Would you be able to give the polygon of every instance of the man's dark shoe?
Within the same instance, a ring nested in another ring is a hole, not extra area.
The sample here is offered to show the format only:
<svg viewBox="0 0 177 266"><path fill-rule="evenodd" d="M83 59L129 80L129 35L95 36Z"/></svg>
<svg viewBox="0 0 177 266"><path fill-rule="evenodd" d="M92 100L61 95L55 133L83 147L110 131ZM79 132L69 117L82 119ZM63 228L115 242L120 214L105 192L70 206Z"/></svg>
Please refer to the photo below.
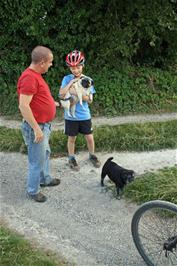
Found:
<svg viewBox="0 0 177 266"><path fill-rule="evenodd" d="M40 184L41 187L54 186L56 186L60 184L60 179L54 178L54 180L53 178L49 184Z"/></svg>
<svg viewBox="0 0 177 266"><path fill-rule="evenodd" d="M43 194L40 192L39 193L32 195L34 194L31 194L27 193L27 197L37 202L45 202L47 199L47 197Z"/></svg>
<svg viewBox="0 0 177 266"><path fill-rule="evenodd" d="M99 168L101 165L101 163L95 155L90 155L90 160L92 163L94 167Z"/></svg>
<svg viewBox="0 0 177 266"><path fill-rule="evenodd" d="M71 158L70 160L69 158L69 164L70 168L74 170L79 171L79 167L75 158Z"/></svg>

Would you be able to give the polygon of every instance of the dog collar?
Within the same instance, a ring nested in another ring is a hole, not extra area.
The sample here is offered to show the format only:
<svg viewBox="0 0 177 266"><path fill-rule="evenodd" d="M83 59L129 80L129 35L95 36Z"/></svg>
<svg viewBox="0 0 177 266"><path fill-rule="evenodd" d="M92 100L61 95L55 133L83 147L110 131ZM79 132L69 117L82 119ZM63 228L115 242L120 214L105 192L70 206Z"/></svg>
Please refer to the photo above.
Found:
<svg viewBox="0 0 177 266"><path fill-rule="evenodd" d="M59 96L59 99L63 101L66 101L71 99L72 97L71 96L67 98L63 98L65 99L61 98L61 96Z"/></svg>

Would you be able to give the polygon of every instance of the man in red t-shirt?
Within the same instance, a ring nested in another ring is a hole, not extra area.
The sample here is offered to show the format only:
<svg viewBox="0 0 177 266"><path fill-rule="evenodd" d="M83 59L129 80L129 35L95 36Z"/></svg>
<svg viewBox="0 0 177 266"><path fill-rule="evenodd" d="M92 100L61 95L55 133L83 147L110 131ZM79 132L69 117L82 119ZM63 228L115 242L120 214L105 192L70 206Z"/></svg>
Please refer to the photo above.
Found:
<svg viewBox="0 0 177 266"><path fill-rule="evenodd" d="M33 49L31 56L31 65L23 72L19 78L17 86L17 90L19 101L19 108L22 115L23 116L22 131L23 136L28 149L28 160L29 168L27 180L27 193L28 197L38 202L43 202L47 200L46 196L39 192L39 186L54 186L59 184L61 180L50 177L49 160L50 155L49 138L51 131L51 126L50 122L54 119L58 103L54 101L49 88L42 76L42 74L46 73L52 65L53 59L53 54L49 48L42 46L38 46Z"/></svg>

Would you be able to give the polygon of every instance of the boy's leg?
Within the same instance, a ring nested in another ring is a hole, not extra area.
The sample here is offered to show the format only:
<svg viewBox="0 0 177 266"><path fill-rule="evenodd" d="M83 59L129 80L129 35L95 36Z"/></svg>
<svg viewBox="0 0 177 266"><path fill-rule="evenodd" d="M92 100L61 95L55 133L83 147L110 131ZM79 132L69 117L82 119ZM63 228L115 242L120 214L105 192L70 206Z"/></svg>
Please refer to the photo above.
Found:
<svg viewBox="0 0 177 266"><path fill-rule="evenodd" d="M93 134L87 134L89 135L85 135L86 141L87 141L87 145L89 153L89 158L93 165L97 168L99 168L101 165L100 161L98 159L94 153L95 147L94 139Z"/></svg>
<svg viewBox="0 0 177 266"><path fill-rule="evenodd" d="M75 146L76 136L68 136L68 140L67 144L68 152L69 162L70 168L71 168L77 171L79 170L79 167L75 158Z"/></svg>
<svg viewBox="0 0 177 266"><path fill-rule="evenodd" d="M96 157L94 153L95 147L94 138L92 132L93 131L92 128L92 123L90 118L89 120L85 120L80 122L79 129L79 131L82 135L83 133L87 142L87 145L89 153L89 158L93 165L98 168L101 164L97 157Z"/></svg>
<svg viewBox="0 0 177 266"><path fill-rule="evenodd" d="M68 136L67 149L68 147L68 154L69 156L73 156L74 158L75 150L75 146L76 136Z"/></svg>
<svg viewBox="0 0 177 266"><path fill-rule="evenodd" d="M68 151L69 163L70 167L75 170L79 170L79 167L76 161L75 156L75 143L78 132L79 123L80 122L76 121L65 120L65 133L68 137L67 146Z"/></svg>
<svg viewBox="0 0 177 266"><path fill-rule="evenodd" d="M93 134L87 134L89 135L85 135L85 136L87 143L88 150L90 154L94 154L94 151L95 147Z"/></svg>

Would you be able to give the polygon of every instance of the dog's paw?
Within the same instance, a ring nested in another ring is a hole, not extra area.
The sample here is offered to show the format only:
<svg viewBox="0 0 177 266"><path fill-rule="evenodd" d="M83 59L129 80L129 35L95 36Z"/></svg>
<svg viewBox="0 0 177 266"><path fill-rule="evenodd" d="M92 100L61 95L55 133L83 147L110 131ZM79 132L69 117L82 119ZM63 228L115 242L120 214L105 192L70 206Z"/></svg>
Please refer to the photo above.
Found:
<svg viewBox="0 0 177 266"><path fill-rule="evenodd" d="M72 117L73 116L69 113L71 112L66 113L68 114L68 117Z"/></svg>

